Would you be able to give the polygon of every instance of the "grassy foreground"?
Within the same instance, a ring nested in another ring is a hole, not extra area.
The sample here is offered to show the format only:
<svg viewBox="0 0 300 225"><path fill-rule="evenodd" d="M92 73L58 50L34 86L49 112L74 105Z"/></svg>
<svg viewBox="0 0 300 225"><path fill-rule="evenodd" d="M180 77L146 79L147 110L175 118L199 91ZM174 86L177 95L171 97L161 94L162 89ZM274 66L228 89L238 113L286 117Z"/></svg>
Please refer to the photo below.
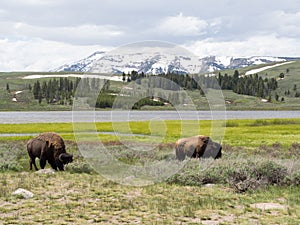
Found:
<svg viewBox="0 0 300 225"><path fill-rule="evenodd" d="M184 168L163 182L152 185L141 187L121 185L108 180L94 171L81 155L76 144L72 124L32 124L0 125L0 134L15 133L27 134L25 136L15 137L2 136L0 143L0 224L299 224L300 218L300 157L300 141L299 137L300 119L272 119L268 120L232 120L220 125L227 128L223 141L224 154L221 160L186 160ZM171 162L176 163L173 153L173 143L180 136L188 136L188 131L195 132L195 120L185 124L186 128L181 132L180 128L182 123L178 121L166 121L166 133L156 130L151 122L132 122L129 126L132 133L146 135L133 138L125 136L121 139L109 133L99 133L101 140L119 161L132 165L142 165L152 160L163 159L167 158ZM68 152L74 153L75 161L66 166L66 171L52 174L41 174L29 171L28 157L25 148L26 141L37 133L51 130L60 133L66 141ZM150 134L157 136L164 135L160 140L158 147L154 152L138 152L134 150L124 149L122 142L125 138L141 150L150 143ZM10 194L18 188L24 188L34 193L34 197L29 200ZM120 127L109 123L96 123L97 132L109 132ZM201 121L198 131L210 136L212 121ZM88 138L86 142L92 146L98 145ZM91 126L81 126L88 132ZM127 129L117 131L127 133ZM124 128L124 123L119 125Z"/></svg>
<svg viewBox="0 0 300 225"><path fill-rule="evenodd" d="M244 194L238 194L226 186L206 186L202 187L196 186L183 186L164 183L143 187L122 186L103 179L100 175L82 173L80 174L67 172L50 175L31 173L26 172L20 173L1 173L1 190L0 207L1 223L6 224L299 224L299 187L289 187L283 188L275 187ZM29 189L36 195L31 199L20 199L9 194L19 187ZM256 208L254 204L268 203L269 207L265 209Z"/></svg>

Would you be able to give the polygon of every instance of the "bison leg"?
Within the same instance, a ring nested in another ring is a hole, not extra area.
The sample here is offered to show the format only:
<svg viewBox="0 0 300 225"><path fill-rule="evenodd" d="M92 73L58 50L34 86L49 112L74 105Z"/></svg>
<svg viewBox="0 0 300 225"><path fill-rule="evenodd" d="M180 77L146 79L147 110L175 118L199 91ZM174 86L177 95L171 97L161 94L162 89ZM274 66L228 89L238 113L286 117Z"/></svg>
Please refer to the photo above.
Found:
<svg viewBox="0 0 300 225"><path fill-rule="evenodd" d="M30 170L32 170L33 159L32 161L31 157L29 161L30 163Z"/></svg>
<svg viewBox="0 0 300 225"><path fill-rule="evenodd" d="M33 158L30 158L30 170L32 170L32 165L34 165L36 172L38 169L35 162L35 157L31 157Z"/></svg>
<svg viewBox="0 0 300 225"><path fill-rule="evenodd" d="M50 164L53 169L56 170L57 170L57 166L54 164Z"/></svg>
<svg viewBox="0 0 300 225"><path fill-rule="evenodd" d="M222 148L221 147L216 157L214 158L217 159L218 159L222 157L222 151L221 153Z"/></svg>
<svg viewBox="0 0 300 225"><path fill-rule="evenodd" d="M48 163L51 165L52 169L57 170L57 166L54 160L49 160L48 158Z"/></svg>
<svg viewBox="0 0 300 225"><path fill-rule="evenodd" d="M60 171L64 171L64 167L63 163L58 159L60 158L55 158L55 164L56 166Z"/></svg>
<svg viewBox="0 0 300 225"><path fill-rule="evenodd" d="M64 171L64 165L62 163L57 165L60 171Z"/></svg>
<svg viewBox="0 0 300 225"><path fill-rule="evenodd" d="M46 164L46 159L42 157L41 157L40 161L40 165L41 169L44 169Z"/></svg>

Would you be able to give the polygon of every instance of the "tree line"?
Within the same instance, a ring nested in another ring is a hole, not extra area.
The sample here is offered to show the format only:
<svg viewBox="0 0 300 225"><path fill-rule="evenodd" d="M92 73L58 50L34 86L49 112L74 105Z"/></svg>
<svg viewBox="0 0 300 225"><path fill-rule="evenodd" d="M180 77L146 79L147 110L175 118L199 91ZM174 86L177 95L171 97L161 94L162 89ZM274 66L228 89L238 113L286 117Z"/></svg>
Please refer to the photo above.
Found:
<svg viewBox="0 0 300 225"><path fill-rule="evenodd" d="M263 78L258 76L257 74L253 75L241 76L237 70L235 70L233 75L223 74L219 73L218 75L210 76L199 75L179 74L171 73L155 75L147 75L133 71L129 74L123 74L123 82L134 82L138 85L146 88L143 89L150 91L156 89L167 90L166 93L169 94L165 99L175 102L174 98L182 95L177 91L184 90L199 90L201 95L205 94L208 88L227 90L231 90L236 93L264 98L271 96L272 91L274 91L278 88L278 84L275 78ZM88 99L88 104L92 105L93 103L98 108L108 108L112 107L118 93L113 93L110 89L110 81L93 78L55 78L42 81L37 80L33 85L32 91L34 98L40 102L44 101L48 104L53 104L72 105L75 92L77 97L88 96L92 93L96 93L98 97L95 104L91 98ZM145 105L163 105L164 101L156 102L150 99L144 98L134 105L134 108L139 108ZM146 96L155 96L148 92ZM276 95L276 101L280 97ZM126 97L124 97L124 101L126 101Z"/></svg>
<svg viewBox="0 0 300 225"><path fill-rule="evenodd" d="M98 93L101 88L100 94L108 92L110 85L110 80L102 80L95 78L61 78L57 79L55 78L47 80L41 81L37 80L33 85L32 91L34 98L40 102L44 101L48 104L72 105L74 97L85 97L91 95L91 93Z"/></svg>
<svg viewBox="0 0 300 225"><path fill-rule="evenodd" d="M45 100L47 104L53 104L57 103L62 105L67 104L72 104L75 91L80 81L80 78L75 78L77 79L73 80L67 78L63 78L55 79L56 78L45 81L40 82L38 79L33 85L32 91L33 93L34 99L38 100L40 104L43 100Z"/></svg>
<svg viewBox="0 0 300 225"><path fill-rule="evenodd" d="M274 78L266 78L264 79L257 74L253 75L241 76L237 70L235 70L233 75L228 75L226 72L223 76L220 72L217 76L211 75L182 75L171 73L164 74L160 74L155 76L151 75L146 75L143 73L139 74L133 70L130 75L126 82L135 81L141 83L143 78L148 77L149 83L149 87L154 86L161 88L165 90L178 90L181 88L188 90L193 90L197 89L200 90L201 94L204 94L208 88L217 89L227 90L231 90L238 94L254 96L264 98L271 95L271 92L278 88L278 81ZM160 80L153 78L151 82L151 77L158 77L166 78Z"/></svg>
<svg viewBox="0 0 300 225"><path fill-rule="evenodd" d="M47 104L51 104L72 105L73 103L73 98L75 94L75 90L76 92L78 90L79 94L81 90L77 89L82 89L82 91L89 91L90 89L90 81L86 80L87 81L83 80L83 84L79 86L80 81L81 83L81 78L71 78L73 79L67 78L62 78L62 77L58 79L55 78L47 80L40 82L38 79L33 85L32 91L34 99L38 100L40 104L44 99Z"/></svg>
<svg viewBox="0 0 300 225"><path fill-rule="evenodd" d="M277 89L278 87L278 83L276 79L274 78L266 78L264 79L256 74L254 75L240 76L238 70L235 70L233 76L228 76L227 74L221 75L223 74L219 73L218 78L218 82L222 90L231 90L236 93L238 94L254 96L264 98L271 95L271 92Z"/></svg>

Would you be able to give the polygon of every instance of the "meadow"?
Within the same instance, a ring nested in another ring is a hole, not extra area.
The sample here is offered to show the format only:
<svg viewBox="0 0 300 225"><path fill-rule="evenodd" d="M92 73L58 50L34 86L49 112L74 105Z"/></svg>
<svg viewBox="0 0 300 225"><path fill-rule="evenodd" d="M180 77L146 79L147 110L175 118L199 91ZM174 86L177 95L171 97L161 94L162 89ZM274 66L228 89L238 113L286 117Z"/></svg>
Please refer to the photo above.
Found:
<svg viewBox="0 0 300 225"><path fill-rule="evenodd" d="M92 167L88 158L84 158L78 146L80 141L74 132L75 126L70 123L29 124L0 125L0 210L1 224L300 224L300 162L299 158L300 146L299 132L300 128L300 119L265 119L263 120L229 120L218 124L226 130L222 140L223 150L223 157L217 160L207 159L186 159L182 168L162 181L150 185L142 186L124 185L106 178ZM132 122L128 124L96 123L94 127L95 131L88 124L79 124L81 131L87 132L82 136L83 142L92 150L98 146L99 140L117 160L127 165L141 166L161 159L174 164L178 163L174 155L174 143L179 137L194 135L194 131L210 136L214 121L164 121L165 133L155 128L153 120L144 122ZM66 171L46 174L29 171L29 160L25 147L27 140L39 133L47 131L56 131L66 140L67 151L74 154L74 162L66 166ZM24 188L34 193L34 197L29 199L11 195L16 188ZM143 150L150 146L156 146L150 151ZM129 131L137 136L125 135ZM118 127L118 134L111 133ZM2 135L10 133L15 136ZM99 138L98 143L95 138Z"/></svg>

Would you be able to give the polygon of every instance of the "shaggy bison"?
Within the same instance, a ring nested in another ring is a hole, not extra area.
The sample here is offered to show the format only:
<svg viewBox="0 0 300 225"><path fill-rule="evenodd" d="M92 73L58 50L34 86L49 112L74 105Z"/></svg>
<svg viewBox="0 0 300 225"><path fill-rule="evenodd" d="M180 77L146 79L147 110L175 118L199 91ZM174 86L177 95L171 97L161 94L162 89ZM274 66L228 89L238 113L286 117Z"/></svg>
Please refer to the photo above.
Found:
<svg viewBox="0 0 300 225"><path fill-rule="evenodd" d="M53 132L47 132L39 135L39 136L28 141L27 145L27 149L30 159L30 169L32 169L32 164L34 165L36 170L37 170L35 163L35 159L36 157L40 159L40 165L42 169L45 167L46 161L50 164L52 168L56 170L58 169L64 171L64 164L67 164L73 161L73 154L66 153L65 146L63 139L57 134Z"/></svg>
<svg viewBox="0 0 300 225"><path fill-rule="evenodd" d="M222 152L221 154L222 147L221 145L217 143L212 141L209 137L202 135L198 135L192 137L184 138L177 140L175 146L176 154L176 158L181 161L185 159L186 156L194 158L207 158L211 157L215 159L217 158L221 158L222 154Z"/></svg>

